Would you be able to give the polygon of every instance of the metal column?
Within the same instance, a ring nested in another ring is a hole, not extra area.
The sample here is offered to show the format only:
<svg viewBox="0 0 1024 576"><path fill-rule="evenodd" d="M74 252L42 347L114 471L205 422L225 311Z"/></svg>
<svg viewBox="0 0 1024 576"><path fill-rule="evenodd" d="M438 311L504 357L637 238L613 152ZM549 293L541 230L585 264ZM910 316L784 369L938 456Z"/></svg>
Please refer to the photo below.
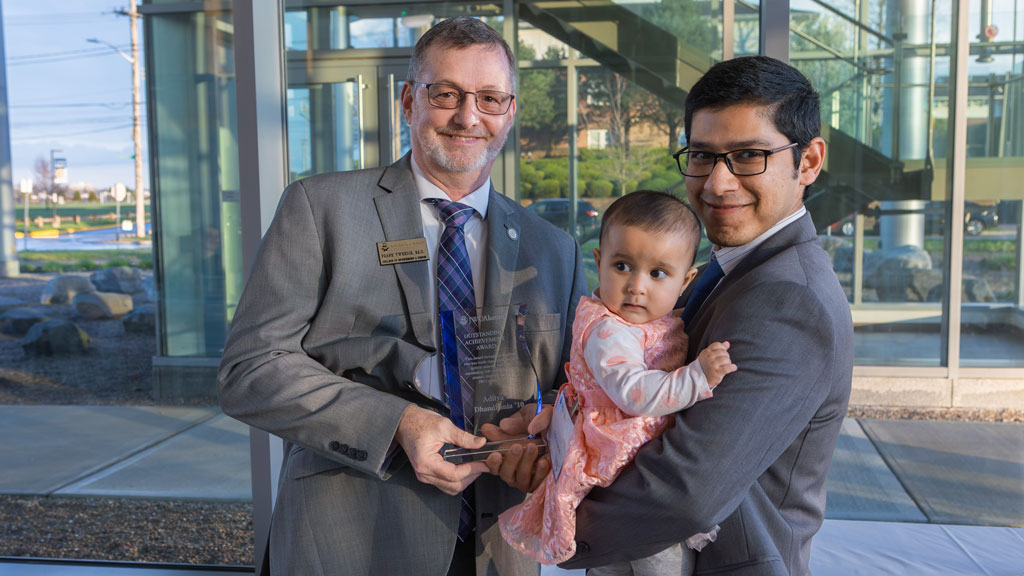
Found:
<svg viewBox="0 0 1024 576"><path fill-rule="evenodd" d="M243 249L243 267L247 276L252 268L260 241L272 219L279 199L287 180L286 114L282 0L233 0L238 132L238 152ZM252 473L255 559L257 572L268 554L270 522L283 452L282 441L263 431L250 427L250 449Z"/></svg>

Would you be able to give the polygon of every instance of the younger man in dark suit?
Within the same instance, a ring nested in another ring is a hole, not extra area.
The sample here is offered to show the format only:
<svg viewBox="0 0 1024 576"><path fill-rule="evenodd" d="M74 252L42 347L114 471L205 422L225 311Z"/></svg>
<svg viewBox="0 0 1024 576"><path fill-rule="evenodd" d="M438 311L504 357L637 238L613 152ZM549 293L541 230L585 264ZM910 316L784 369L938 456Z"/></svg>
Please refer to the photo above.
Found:
<svg viewBox="0 0 1024 576"><path fill-rule="evenodd" d="M687 302L688 361L712 341L730 341L733 361L742 369L726 377L712 399L677 414L674 427L642 448L634 461L609 488L595 489L578 509L577 555L561 566L568 568L590 567L645 557L720 523L720 537L698 554L695 574L807 575L811 539L824 519L827 470L848 402L852 376L853 334L850 309L803 204L806 188L814 182L823 164L826 146L820 135L819 98L803 74L787 64L765 57L749 57L720 62L695 84L686 101L685 126L689 146L676 154L691 204L704 224L714 248L712 267L720 270L703 302Z"/></svg>

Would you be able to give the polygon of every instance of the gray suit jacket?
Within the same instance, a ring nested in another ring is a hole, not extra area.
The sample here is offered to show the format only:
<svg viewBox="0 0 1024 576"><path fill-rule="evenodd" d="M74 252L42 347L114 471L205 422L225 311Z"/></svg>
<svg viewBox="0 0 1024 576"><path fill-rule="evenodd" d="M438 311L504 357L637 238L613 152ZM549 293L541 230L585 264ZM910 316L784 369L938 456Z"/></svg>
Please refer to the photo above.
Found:
<svg viewBox="0 0 1024 576"><path fill-rule="evenodd" d="M228 415L286 439L286 451L271 530L270 567L274 574L445 574L455 542L460 499L418 482L401 449L391 446L402 412L412 403L446 414L443 404L420 393L413 383L417 365L436 350L436 324L427 292L434 263L426 261L380 266L376 243L423 237L419 203L408 156L390 167L316 176L292 184L285 191L238 306L219 372L221 405ZM488 206L485 306L527 304L526 336L544 392L563 382L575 305L586 287L578 245L567 235L492 189ZM507 547L495 524L497 515L524 497L493 476L485 475L475 483L479 574L537 574L538 567ZM502 383L504 394L524 400L536 394L532 371Z"/></svg>
<svg viewBox="0 0 1024 576"><path fill-rule="evenodd" d="M853 334L849 305L815 233L809 214L784 228L752 252L721 282L686 329L690 337L688 361L713 341L729 341L731 357L739 369L714 390L714 397L677 414L674 427L642 448L634 461L609 488L593 490L577 511L578 554L563 567L589 567L644 557L720 523L720 537L698 554L696 574L807 575L811 540L824 518L827 470L848 402L852 378Z"/></svg>

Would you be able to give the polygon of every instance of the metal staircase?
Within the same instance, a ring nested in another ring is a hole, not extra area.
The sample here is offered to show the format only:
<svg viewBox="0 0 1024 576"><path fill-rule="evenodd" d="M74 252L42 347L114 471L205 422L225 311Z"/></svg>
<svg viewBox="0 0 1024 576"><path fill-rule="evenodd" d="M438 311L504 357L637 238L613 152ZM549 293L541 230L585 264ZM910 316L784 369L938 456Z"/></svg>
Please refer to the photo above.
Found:
<svg viewBox="0 0 1024 576"><path fill-rule="evenodd" d="M716 60L632 11L609 0L577 1L521 2L516 3L520 20L527 22L648 91L666 100L683 102L688 94L687 90ZM904 165L841 131L823 124L823 136L829 144L826 168L812 189L806 203L818 229L822 230L874 200L929 199L933 170L928 166L919 170L907 170Z"/></svg>

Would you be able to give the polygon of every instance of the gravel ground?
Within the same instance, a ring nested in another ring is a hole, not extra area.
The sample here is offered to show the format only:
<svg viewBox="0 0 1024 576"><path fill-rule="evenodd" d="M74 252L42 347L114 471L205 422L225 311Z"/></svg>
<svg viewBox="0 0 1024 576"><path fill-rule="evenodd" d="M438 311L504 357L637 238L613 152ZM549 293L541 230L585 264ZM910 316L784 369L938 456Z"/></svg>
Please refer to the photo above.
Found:
<svg viewBox="0 0 1024 576"><path fill-rule="evenodd" d="M51 498L0 495L0 556L37 557L237 565L251 565L253 556L251 504L185 501L55 497ZM0 404L99 405L153 405L152 357L156 349L155 335L126 333L120 320L89 321L77 315L71 305L39 306L41 291L53 274L25 274L15 278L0 278L0 296L17 299L45 312L50 318L72 320L88 333L93 348L84 356L35 358L24 355L19 338L0 334ZM185 402L194 405L212 405L216 399L206 398Z"/></svg>
<svg viewBox="0 0 1024 576"><path fill-rule="evenodd" d="M234 565L253 564L252 512L250 503L215 503L190 501L49 497L0 496L0 556L37 557ZM0 335L0 404L76 404L153 405L151 358L155 351L155 337L125 333L119 320L88 321L76 316L70 306L43 307L51 317L70 319L79 324L92 338L93 351L83 357L34 359L24 356L18 338ZM857 406L849 409L849 416L856 418L1011 422L1024 422L1024 410L915 409ZM17 278L0 279L0 295L38 304L42 288L53 275L27 274ZM189 404L210 404L215 399L200 399Z"/></svg>

